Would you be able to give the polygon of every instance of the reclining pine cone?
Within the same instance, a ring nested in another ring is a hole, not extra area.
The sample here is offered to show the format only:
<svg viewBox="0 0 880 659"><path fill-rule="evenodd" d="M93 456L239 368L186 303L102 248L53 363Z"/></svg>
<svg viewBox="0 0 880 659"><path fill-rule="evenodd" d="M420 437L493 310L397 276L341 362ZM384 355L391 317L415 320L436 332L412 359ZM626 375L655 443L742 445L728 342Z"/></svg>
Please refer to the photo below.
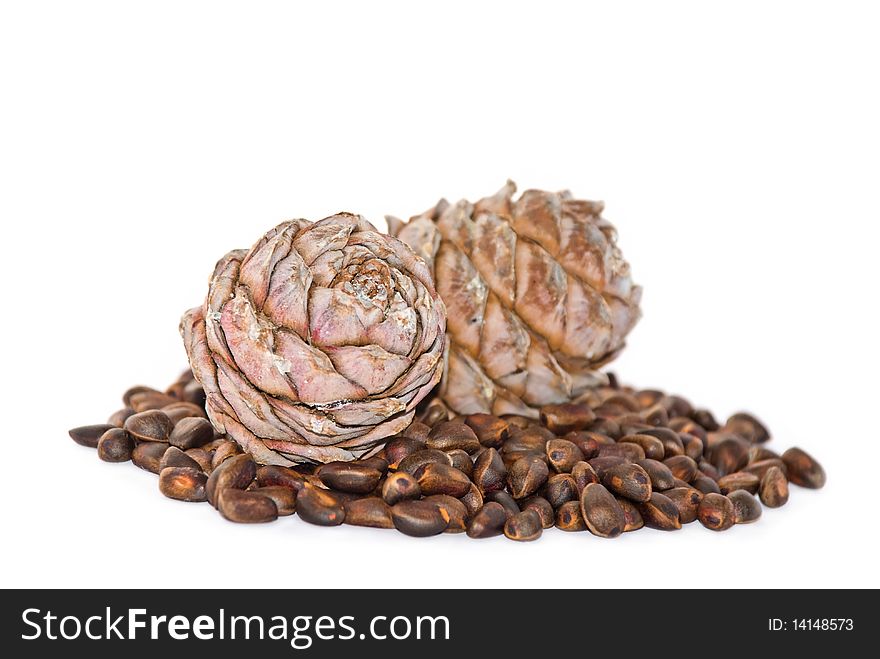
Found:
<svg viewBox="0 0 880 659"><path fill-rule="evenodd" d="M606 379L596 369L614 358L622 349L625 338L638 319L641 288L632 284L630 269L617 246L615 228L601 217L602 203L572 199L570 193L527 190L514 202L515 185L509 181L498 193L473 204L464 200L452 205L443 200L433 208L405 222L389 216L389 232L411 246L432 267L438 292L448 308L448 356L439 395L453 411L461 415L481 413L522 415L536 418L540 406L569 402Z"/></svg>
<svg viewBox="0 0 880 659"><path fill-rule="evenodd" d="M186 312L181 322L181 331L195 377L205 389L207 413L216 429L233 437L257 462L274 465L349 460L369 455L382 440L408 427L414 416L416 405L440 380L445 342L445 308L434 288L430 270L403 242L380 233L361 216L344 213L313 223L303 219L284 222L264 235L251 249L230 251L216 266L204 305Z"/></svg>

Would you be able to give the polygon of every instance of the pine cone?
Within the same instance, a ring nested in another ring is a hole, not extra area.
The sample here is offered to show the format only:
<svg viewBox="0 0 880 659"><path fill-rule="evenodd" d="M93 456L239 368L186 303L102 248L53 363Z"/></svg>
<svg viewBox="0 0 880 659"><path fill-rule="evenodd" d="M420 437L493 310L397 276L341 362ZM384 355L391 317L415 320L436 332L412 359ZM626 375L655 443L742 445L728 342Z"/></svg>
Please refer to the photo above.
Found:
<svg viewBox="0 0 880 659"><path fill-rule="evenodd" d="M216 429L232 436L259 462L278 465L352 459L366 455L382 440L410 425L417 404L440 380L445 338L445 309L436 292L427 265L399 240L381 234L361 216L339 214L314 223L304 220L286 221L267 233L250 251L235 249L217 263L204 305L185 313L180 328L195 376L205 389L207 411Z"/></svg>
<svg viewBox="0 0 880 659"><path fill-rule="evenodd" d="M389 216L389 233L403 240L428 262L448 313L448 357L438 396L458 414L486 413L534 416L541 405L571 401L606 378L595 370L615 357L624 345L624 338L638 319L641 288L632 284L629 266L617 248L615 228L600 216L603 204L573 199L569 192L526 191L514 202L515 185L510 181L496 194L472 204L466 201L451 205L442 199L435 207L405 223Z"/></svg>

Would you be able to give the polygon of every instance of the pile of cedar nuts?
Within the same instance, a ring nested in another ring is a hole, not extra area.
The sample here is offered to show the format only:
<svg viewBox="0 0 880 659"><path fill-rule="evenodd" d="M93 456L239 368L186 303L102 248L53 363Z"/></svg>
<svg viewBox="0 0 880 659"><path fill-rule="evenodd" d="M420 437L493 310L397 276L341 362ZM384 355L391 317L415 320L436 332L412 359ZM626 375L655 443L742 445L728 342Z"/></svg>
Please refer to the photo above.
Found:
<svg viewBox="0 0 880 659"><path fill-rule="evenodd" d="M229 521L248 523L268 522L295 513L309 523L327 526L346 524L396 530L415 537L464 532L473 539L501 535L520 541L535 540L549 527L609 538L645 527L672 531L695 521L716 532L759 519L763 506L780 507L789 499L789 483L819 489L826 482L823 468L806 452L794 447L779 455L764 446L771 436L763 424L749 413L737 413L720 425L708 411L694 408L686 399L657 391L618 386L612 375L610 386L591 391L584 402L542 407L539 421L516 416L498 417L482 414L452 418L442 403L429 403L412 424L372 457L355 461L287 467L257 465L233 440L217 434L206 417L203 390L188 370L164 392L140 385L123 394L124 408L111 415L107 423L74 428L69 434L77 443L96 449L102 461L132 463L159 476L159 489L166 496L183 501L211 503Z"/></svg>

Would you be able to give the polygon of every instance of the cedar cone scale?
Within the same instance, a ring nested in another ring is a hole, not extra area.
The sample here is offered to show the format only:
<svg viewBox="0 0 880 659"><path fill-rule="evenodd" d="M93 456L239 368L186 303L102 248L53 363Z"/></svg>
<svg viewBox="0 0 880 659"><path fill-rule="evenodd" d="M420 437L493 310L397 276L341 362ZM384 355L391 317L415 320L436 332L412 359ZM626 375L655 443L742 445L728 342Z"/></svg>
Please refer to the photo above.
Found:
<svg viewBox="0 0 880 659"><path fill-rule="evenodd" d="M640 317L641 288L632 283L630 268L620 252L614 227L602 217L603 203L574 199L568 191L556 193L529 189L514 201L515 184L511 180L496 194L473 203L464 200L452 205L444 200L406 222L388 216L389 233L405 242L428 263L448 314L448 342L443 377L436 395L457 414L489 413L522 415L535 418L542 405L570 402L607 379L597 369L619 355L627 335Z"/></svg>
<svg viewBox="0 0 880 659"><path fill-rule="evenodd" d="M314 223L304 220L286 221L265 234L250 250L233 250L221 259L214 270L204 304L183 314L181 331L195 378L205 389L207 413L216 429L231 436L260 463L277 465L357 459L377 450L386 438L406 428L414 417L416 405L433 389L441 377L445 339L445 309L434 288L429 268L403 242L381 233L361 216L341 213Z"/></svg>

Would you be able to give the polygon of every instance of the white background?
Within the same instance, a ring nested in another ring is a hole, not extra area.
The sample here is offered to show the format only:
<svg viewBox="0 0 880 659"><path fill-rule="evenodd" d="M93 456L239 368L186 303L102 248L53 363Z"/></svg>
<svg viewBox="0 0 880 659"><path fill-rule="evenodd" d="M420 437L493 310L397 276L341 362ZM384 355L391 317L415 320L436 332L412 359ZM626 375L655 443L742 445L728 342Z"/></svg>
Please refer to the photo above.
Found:
<svg viewBox="0 0 880 659"><path fill-rule="evenodd" d="M878 13L869 2L459 3L154 2L4 2L0 14L0 228L2 236L3 527L0 544L0 586L579 586L878 587L878 335L880 128ZM278 221L354 210L381 224L384 213L409 216L445 197L471 199L494 192L509 176L524 187L571 188L580 198L603 199L644 294L644 315L615 369L623 381L680 392L724 416L740 408L752 409L771 426L779 450L798 444L822 460L830 477L824 491L793 490L790 504L749 526L714 535L695 524L674 535L646 530L611 541L550 530L532 545L448 535L419 541L390 531L311 527L294 516L260 528L226 523L209 507L163 499L153 476L130 465L107 465L66 437L68 427L103 421L131 383L166 386L186 364L176 325L182 311L201 302L213 263L230 248L247 247Z"/></svg>

